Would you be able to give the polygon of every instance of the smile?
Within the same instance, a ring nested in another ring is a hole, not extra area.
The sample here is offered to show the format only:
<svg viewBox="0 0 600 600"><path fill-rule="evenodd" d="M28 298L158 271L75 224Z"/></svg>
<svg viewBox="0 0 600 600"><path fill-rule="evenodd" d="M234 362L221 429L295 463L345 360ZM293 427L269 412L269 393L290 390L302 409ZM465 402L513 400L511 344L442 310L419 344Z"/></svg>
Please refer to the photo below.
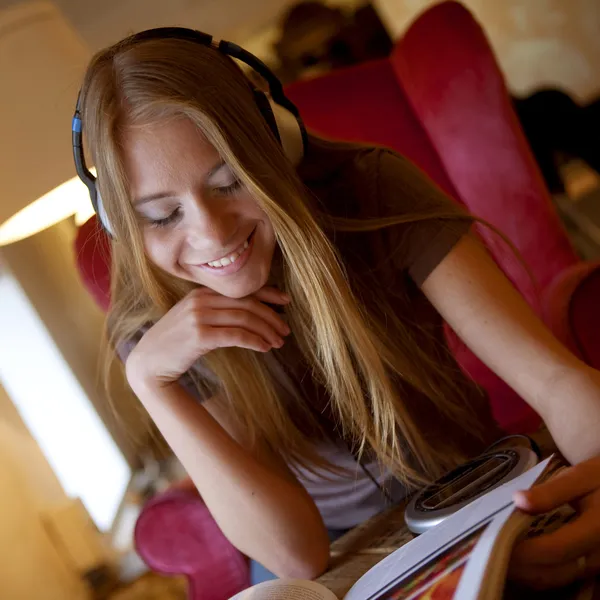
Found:
<svg viewBox="0 0 600 600"><path fill-rule="evenodd" d="M203 266L207 265L213 268L221 268L235 262L244 252L249 246L249 242L252 235L255 232L253 231L244 242L236 249L232 252L221 258L214 261L211 261L202 265Z"/></svg>
<svg viewBox="0 0 600 600"><path fill-rule="evenodd" d="M253 230L246 240L237 248L234 251L230 252L221 258L198 265L199 267L217 275L223 275L237 272L245 263L252 249L254 236L256 230Z"/></svg>

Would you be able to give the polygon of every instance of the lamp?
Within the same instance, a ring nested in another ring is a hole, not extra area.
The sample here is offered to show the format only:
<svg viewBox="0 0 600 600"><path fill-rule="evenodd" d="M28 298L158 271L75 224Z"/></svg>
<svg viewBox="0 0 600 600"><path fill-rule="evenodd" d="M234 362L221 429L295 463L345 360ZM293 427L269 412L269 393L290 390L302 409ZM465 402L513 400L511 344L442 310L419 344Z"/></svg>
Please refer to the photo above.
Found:
<svg viewBox="0 0 600 600"><path fill-rule="evenodd" d="M0 95L0 227L0 246L22 239L74 215L80 223L93 213L85 186L75 178L72 158L70 124L77 92L85 66L89 58L89 51L55 6L46 0L16 4L0 12L0 71L2 79L2 91Z"/></svg>

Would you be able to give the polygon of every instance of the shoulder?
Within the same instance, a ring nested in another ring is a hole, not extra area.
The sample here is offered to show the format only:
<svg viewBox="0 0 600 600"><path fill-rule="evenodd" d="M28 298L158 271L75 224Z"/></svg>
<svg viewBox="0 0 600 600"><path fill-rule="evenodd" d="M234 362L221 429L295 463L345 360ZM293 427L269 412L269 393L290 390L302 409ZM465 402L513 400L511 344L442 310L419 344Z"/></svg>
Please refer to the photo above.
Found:
<svg viewBox="0 0 600 600"><path fill-rule="evenodd" d="M349 218L376 218L437 209L442 205L449 209L457 207L428 176L408 158L390 149L379 146L330 141L311 136L305 157L297 172L306 186L320 202L322 209L333 216L343 216Z"/></svg>
<svg viewBox="0 0 600 600"><path fill-rule="evenodd" d="M373 255L368 257L369 264L388 263L392 256L395 269L407 271L419 286L441 260L470 228L471 220L463 207L451 198L416 165L407 157L383 147L328 142L317 139L309 149L309 164L313 164L312 177L303 181L320 202L320 208L331 220L335 241L346 259L354 254L364 256L371 247ZM385 219L386 223L373 230L368 226L363 231L345 236L341 235L342 230L336 225L336 217L348 219L369 220Z"/></svg>

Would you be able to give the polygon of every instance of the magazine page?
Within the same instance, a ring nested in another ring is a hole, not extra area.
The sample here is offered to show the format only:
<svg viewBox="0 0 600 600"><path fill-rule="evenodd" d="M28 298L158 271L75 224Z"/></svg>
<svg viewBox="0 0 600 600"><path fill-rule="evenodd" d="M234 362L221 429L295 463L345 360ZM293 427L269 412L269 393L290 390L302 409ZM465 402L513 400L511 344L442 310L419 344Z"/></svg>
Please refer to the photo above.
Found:
<svg viewBox="0 0 600 600"><path fill-rule="evenodd" d="M530 488L550 464L551 456L525 473L477 499L449 517L435 527L408 543L379 563L363 576L346 594L345 600L387 600L386 594L398 589L398 584L407 581L436 559L445 554L458 543L479 531L504 509L513 505L512 496L515 491Z"/></svg>
<svg viewBox="0 0 600 600"><path fill-rule="evenodd" d="M503 593L505 589L510 556L516 542L524 537L531 537L551 533L572 519L577 514L570 506L565 505L547 513L534 517L518 511L512 511L510 506L494 519L481 535L476 544L457 588L455 597L461 600L498 600L504 597ZM595 582L578 582L565 589L555 592L563 600L592 600ZM537 594L528 588L518 593L511 589L508 597L523 600L547 598L553 593L546 590Z"/></svg>
<svg viewBox="0 0 600 600"><path fill-rule="evenodd" d="M455 592L467 563L468 563L483 529L481 529L450 548L447 552L440 556L406 580L401 581L378 598L382 600L450 600L455 597Z"/></svg>
<svg viewBox="0 0 600 600"><path fill-rule="evenodd" d="M494 600L502 598L502 594L510 555L514 542L532 520L531 516L521 513L515 513L512 504L499 513L482 533L476 545L473 553L465 568L456 591L456 597L466 600ZM506 538L501 545L497 543L501 534ZM490 568L493 559L496 564L492 573ZM509 519L512 525L509 532L507 526Z"/></svg>
<svg viewBox="0 0 600 600"><path fill-rule="evenodd" d="M241 592L229 600L338 600L336 596L326 588L318 583L306 580L283 579L261 583Z"/></svg>

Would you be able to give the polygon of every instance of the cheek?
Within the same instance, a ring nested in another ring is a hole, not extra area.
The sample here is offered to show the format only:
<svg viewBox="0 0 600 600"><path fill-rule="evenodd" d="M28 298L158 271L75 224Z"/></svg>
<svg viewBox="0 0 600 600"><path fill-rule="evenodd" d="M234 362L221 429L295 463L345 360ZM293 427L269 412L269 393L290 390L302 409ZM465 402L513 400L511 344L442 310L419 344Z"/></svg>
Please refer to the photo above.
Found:
<svg viewBox="0 0 600 600"><path fill-rule="evenodd" d="M176 240L172 237L163 236L160 231L151 230L144 233L144 244L146 253L151 262L160 268L168 272L176 274L179 255L179 245Z"/></svg>

